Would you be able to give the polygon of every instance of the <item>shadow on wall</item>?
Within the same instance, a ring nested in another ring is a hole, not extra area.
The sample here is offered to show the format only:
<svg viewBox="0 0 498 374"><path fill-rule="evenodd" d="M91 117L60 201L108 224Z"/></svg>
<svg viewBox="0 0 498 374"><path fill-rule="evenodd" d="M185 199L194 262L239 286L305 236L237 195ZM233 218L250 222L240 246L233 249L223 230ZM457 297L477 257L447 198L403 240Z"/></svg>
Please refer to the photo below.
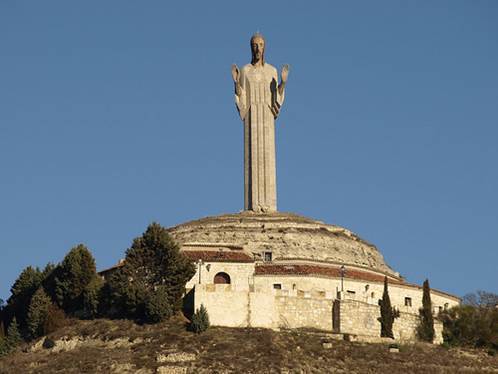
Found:
<svg viewBox="0 0 498 374"><path fill-rule="evenodd" d="M185 317L191 320L192 316L194 313L194 287L187 292L183 299L183 304L182 311Z"/></svg>

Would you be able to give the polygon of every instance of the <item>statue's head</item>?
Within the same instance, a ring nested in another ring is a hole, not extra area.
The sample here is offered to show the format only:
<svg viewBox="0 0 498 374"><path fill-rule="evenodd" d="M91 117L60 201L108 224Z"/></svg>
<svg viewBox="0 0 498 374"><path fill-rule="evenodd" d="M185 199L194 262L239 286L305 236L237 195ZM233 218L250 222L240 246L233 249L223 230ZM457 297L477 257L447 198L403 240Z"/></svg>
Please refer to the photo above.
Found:
<svg viewBox="0 0 498 374"><path fill-rule="evenodd" d="M263 36L263 35L258 32L252 36L250 42L251 46L252 58L252 64L256 64L254 63L261 61L262 64L264 64L264 58L265 40Z"/></svg>

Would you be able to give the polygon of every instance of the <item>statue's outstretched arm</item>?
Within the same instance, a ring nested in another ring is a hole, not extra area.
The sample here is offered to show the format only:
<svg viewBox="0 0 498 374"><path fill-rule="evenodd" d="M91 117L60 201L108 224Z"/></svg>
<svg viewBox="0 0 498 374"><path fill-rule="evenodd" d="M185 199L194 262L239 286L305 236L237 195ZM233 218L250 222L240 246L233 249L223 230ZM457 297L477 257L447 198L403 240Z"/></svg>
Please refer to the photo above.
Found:
<svg viewBox="0 0 498 374"><path fill-rule="evenodd" d="M289 70L290 69L288 64L285 64L282 68L281 75L281 79L278 89L280 95L283 96L286 83L288 78Z"/></svg>
<svg viewBox="0 0 498 374"><path fill-rule="evenodd" d="M235 87L235 94L240 97L242 90L240 82L240 72L237 66L238 65L233 64L231 68L232 79L233 79Z"/></svg>
<svg viewBox="0 0 498 374"><path fill-rule="evenodd" d="M235 99L236 105L240 115L241 119L244 120L247 112L246 96L242 81L243 81L242 75L238 67L234 64L231 69L232 78L234 82L235 90Z"/></svg>

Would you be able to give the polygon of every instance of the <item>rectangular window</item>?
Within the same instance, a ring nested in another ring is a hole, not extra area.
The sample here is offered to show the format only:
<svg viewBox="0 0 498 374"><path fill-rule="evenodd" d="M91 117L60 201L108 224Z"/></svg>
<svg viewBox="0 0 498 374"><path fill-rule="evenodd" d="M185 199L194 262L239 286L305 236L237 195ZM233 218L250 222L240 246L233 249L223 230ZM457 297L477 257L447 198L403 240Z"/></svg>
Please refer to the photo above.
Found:
<svg viewBox="0 0 498 374"><path fill-rule="evenodd" d="M272 252L264 252L264 261L267 262L271 262L272 260Z"/></svg>
<svg viewBox="0 0 498 374"><path fill-rule="evenodd" d="M354 296L356 293L356 292L351 290L347 290L347 294L350 296Z"/></svg>
<svg viewBox="0 0 498 374"><path fill-rule="evenodd" d="M411 307L412 305L412 299L409 297L405 297L405 306Z"/></svg>
<svg viewBox="0 0 498 374"><path fill-rule="evenodd" d="M282 289L282 285L280 284L273 284L273 288L276 289Z"/></svg>

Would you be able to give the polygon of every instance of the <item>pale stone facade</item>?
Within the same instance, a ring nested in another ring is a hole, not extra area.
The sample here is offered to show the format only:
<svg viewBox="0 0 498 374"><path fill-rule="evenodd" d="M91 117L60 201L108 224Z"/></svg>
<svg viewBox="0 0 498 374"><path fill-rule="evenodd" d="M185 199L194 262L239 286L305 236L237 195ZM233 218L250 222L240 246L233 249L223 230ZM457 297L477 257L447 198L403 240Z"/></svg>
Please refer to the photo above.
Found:
<svg viewBox="0 0 498 374"><path fill-rule="evenodd" d="M361 267L349 265L343 277L337 276L338 264L299 260L272 261L264 262L251 256L247 251L237 245L224 243L214 244L185 243L181 250L189 257L194 259L203 256L204 260L197 262L197 271L193 278L188 282L187 287L193 294L193 308L206 307L213 325L236 327L295 328L309 328L348 335L368 341L378 341L380 337L380 310L378 303L382 296L384 276L389 276L389 292L392 305L400 311L400 317L394 321L393 330L395 339L402 341L414 341L416 337L416 329L419 322L418 311L422 306L422 290L419 286L407 283L400 277ZM459 299L453 296L437 290L431 290L431 297L434 315L459 303ZM436 343L442 342L442 324L435 318ZM229 284L216 284L216 276L221 273L227 275L229 280ZM312 272L304 275L303 270ZM272 274L284 271L289 273Z"/></svg>

